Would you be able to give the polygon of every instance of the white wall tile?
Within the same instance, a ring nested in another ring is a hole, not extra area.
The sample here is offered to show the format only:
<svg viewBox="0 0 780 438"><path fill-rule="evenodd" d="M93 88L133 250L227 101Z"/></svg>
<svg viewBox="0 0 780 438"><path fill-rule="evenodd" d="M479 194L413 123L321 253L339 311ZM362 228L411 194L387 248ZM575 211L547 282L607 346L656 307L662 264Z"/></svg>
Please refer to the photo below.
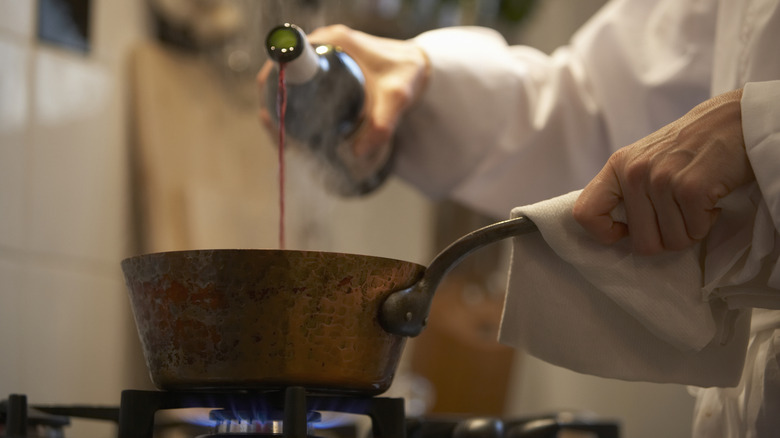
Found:
<svg viewBox="0 0 780 438"><path fill-rule="evenodd" d="M31 38L35 28L34 22L35 0L0 0L0 30L7 31L19 37L27 38Z"/></svg>
<svg viewBox="0 0 780 438"><path fill-rule="evenodd" d="M24 340L20 333L20 329L27 319L21 308L22 300L25 293L23 286L23 270L21 265L5 258L0 251L0 346L2 350L0 357L0 391L0 399L5 399L10 393L18 393L24 390L24 382L22 375L24 371L25 359L21 352Z"/></svg>
<svg viewBox="0 0 780 438"><path fill-rule="evenodd" d="M30 403L79 403L118 404L122 389L138 386L128 378L139 365L137 348L129 348L128 342L136 344L127 296L118 266L127 244L126 145L129 130L126 114L125 71L129 45L143 35L142 13L146 4L132 0L93 2L93 35L102 43L87 56L35 43L35 22L36 0L0 0L0 371L0 400L12 392L27 394ZM76 419L65 435L84 437L115 436L114 425Z"/></svg>
<svg viewBox="0 0 780 438"><path fill-rule="evenodd" d="M26 189L25 172L27 164L25 156L25 147L28 122L28 110L29 82L27 78L28 64L27 46L18 44L7 39L0 39L0 243L0 247L22 248L24 244L25 198Z"/></svg>
<svg viewBox="0 0 780 438"><path fill-rule="evenodd" d="M27 87L29 83L28 78L28 57L29 45L18 42L11 38L0 37L0 97L0 133L8 131L19 131L23 129L27 121L28 97Z"/></svg>
<svg viewBox="0 0 780 438"><path fill-rule="evenodd" d="M20 374L25 387L18 388L38 403L78 403L113 404L118 403L126 371L123 367L125 360L126 321L129 316L129 306L121 276L102 276L69 267L58 267L36 264L26 268L23 280L25 284L23 296L17 297L19 311L23 316L16 329L17 336L22 342L18 352L24 360L24 369Z"/></svg>
<svg viewBox="0 0 780 438"><path fill-rule="evenodd" d="M0 296L0 322L7 317L16 320L8 332L14 334L11 339L0 338L2 348L14 348L13 362L3 369L0 384L1 388L27 395L29 403L50 404L86 404L118 406L121 396L121 389L125 389L127 322L129 316L129 307L123 285L119 279L81 271L70 266L59 268L29 262L29 257L23 269L13 271L16 285L23 286L12 297ZM115 436L115 425L111 422L75 419L66 429L66 436L95 437ZM5 308L6 303L14 305L13 309ZM0 265L0 279L4 276ZM11 359L2 358L6 363Z"/></svg>
<svg viewBox="0 0 780 438"><path fill-rule="evenodd" d="M102 65L85 58L42 48L36 52L34 82L34 114L31 156L30 249L36 252L69 256L115 260L119 257L125 236L126 210L125 177L126 173L124 133L120 125L118 108L119 87L115 80Z"/></svg>
<svg viewBox="0 0 780 438"><path fill-rule="evenodd" d="M93 1L91 14L93 34L92 38L92 53L100 59L123 66L126 60L127 52L138 40L139 34L146 29L145 25L147 1Z"/></svg>

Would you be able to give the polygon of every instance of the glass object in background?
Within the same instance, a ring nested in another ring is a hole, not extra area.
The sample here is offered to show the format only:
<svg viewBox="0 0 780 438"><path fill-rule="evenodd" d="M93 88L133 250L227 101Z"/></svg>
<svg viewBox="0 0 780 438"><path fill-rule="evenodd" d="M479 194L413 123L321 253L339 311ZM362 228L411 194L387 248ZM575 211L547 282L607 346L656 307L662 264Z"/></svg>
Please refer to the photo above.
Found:
<svg viewBox="0 0 780 438"><path fill-rule="evenodd" d="M85 53L90 51L90 22L91 0L40 0L38 7L38 36L40 40Z"/></svg>

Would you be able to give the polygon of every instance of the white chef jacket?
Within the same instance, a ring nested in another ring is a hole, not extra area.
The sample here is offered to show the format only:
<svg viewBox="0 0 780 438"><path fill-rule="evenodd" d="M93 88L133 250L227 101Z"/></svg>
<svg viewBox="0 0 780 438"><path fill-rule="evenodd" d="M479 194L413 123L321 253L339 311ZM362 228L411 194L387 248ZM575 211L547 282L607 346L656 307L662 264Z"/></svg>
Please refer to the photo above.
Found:
<svg viewBox="0 0 780 438"><path fill-rule="evenodd" d="M780 289L780 268L777 261L780 224L780 0L613 0L574 35L571 43L548 56L527 46L508 46L496 32L482 28L451 28L425 33L415 38L431 59L431 76L424 95L404 120L397 134L397 173L433 197L451 197L495 217L506 217L513 207L533 203L584 187L615 151L680 117L697 104L716 94L743 87L742 110L745 145L763 200L756 217L752 240L757 260L764 268L764 279L771 288ZM699 390L694 427L695 436L777 436L780 426L780 321L779 311L755 310L743 379L737 388ZM737 288L741 277L733 277Z"/></svg>

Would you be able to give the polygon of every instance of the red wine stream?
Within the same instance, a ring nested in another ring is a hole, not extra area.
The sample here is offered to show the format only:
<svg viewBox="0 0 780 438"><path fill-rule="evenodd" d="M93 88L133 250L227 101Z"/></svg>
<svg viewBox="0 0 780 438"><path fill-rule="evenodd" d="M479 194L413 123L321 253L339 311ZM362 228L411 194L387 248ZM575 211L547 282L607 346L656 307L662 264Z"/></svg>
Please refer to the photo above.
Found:
<svg viewBox="0 0 780 438"><path fill-rule="evenodd" d="M285 249L285 164L284 155L285 133L285 118L287 101L286 96L285 67L285 63L279 63L277 102L277 112L279 123L278 153L279 181L279 249Z"/></svg>

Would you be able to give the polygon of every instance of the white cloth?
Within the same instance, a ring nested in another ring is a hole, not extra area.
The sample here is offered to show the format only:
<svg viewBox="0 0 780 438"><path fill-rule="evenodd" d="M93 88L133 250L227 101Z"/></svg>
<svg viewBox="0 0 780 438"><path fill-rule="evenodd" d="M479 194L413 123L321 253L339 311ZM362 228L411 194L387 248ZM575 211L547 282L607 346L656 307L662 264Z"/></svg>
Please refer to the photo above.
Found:
<svg viewBox="0 0 780 438"><path fill-rule="evenodd" d="M500 341L527 351L545 361L583 373L622 379L707 386L735 386L739 380L749 331L749 312L731 311L721 302L709 303L703 299L698 246L690 250L647 257L633 255L625 240L613 246L605 246L596 242L572 219L571 208L579 195L579 191L512 211L513 216L526 216L536 223L541 232L515 238L509 289L513 291L506 296Z"/></svg>
<svg viewBox="0 0 780 438"><path fill-rule="evenodd" d="M580 191L512 210L512 217L525 216L536 222L540 232L515 237L511 271L500 336L501 342L524 349L543 360L583 373L619 379L694 385L711 388L690 388L697 397L694 437L772 437L780 430L780 312L761 308L780 309L780 289L769 286L766 278L777 260L777 248L770 245L774 231L753 233L770 219L756 184L737 190L720 203L721 217L704 243L707 253L698 245L687 250L650 256L634 256L625 240L609 247L596 243L574 220L570 211Z"/></svg>
<svg viewBox="0 0 780 438"><path fill-rule="evenodd" d="M746 148L761 193L753 193L753 201L763 198L756 207L755 218L751 226L744 221L724 226L708 237L710 257L706 260L704 284L707 293L716 293L728 300L732 307L751 306L777 309L776 296L766 286L780 291L780 271L778 253L780 249L780 175L777 168L780 161L780 120L776 106L780 100L780 89L775 82L747 83L743 91L742 108L743 129ZM691 388L691 393L697 396L693 432L694 437L776 437L780 428L780 312L757 309L753 311L750 339L743 372L738 385L733 388ZM741 251L730 252L723 250L736 241L747 241L751 242Z"/></svg>
<svg viewBox="0 0 780 438"><path fill-rule="evenodd" d="M697 397L693 427L693 436L698 437L719 437L728 438L751 437L776 437L780 428L780 365L780 329L776 328L780 323L780 316L777 311L768 311L761 309L754 309L751 327L752 334L746 356L744 369L739 384L733 388L689 388L690 392Z"/></svg>
<svg viewBox="0 0 780 438"><path fill-rule="evenodd" d="M577 33L571 43L548 56L529 47L508 46L497 33L486 29L454 28L434 31L415 38L433 62L428 90L400 125L397 140L398 174L434 197L451 197L499 219L515 206L531 204L585 187L611 153L674 120L700 102L716 94L744 86L742 109L745 146L757 179L765 211L754 224L750 247L732 260L731 268L705 266L705 276L717 271L723 276L720 294L736 293L730 301L736 307L741 288L764 279L769 286L780 288L780 269L777 265L777 231L780 227L780 66L777 45L780 40L780 0L612 0ZM736 389L703 389L697 407L695 436L775 436L765 431L780 430L780 415L760 415L761 409L779 405L780 378L777 374L780 346L780 316L773 310L762 324L754 324L742 382ZM760 258L764 263L762 272L742 271L740 265ZM706 294L716 291L708 275ZM758 421L762 418L776 418L775 424ZM514 287L507 292L510 297L522 290ZM561 333L562 344L570 333Z"/></svg>
<svg viewBox="0 0 780 438"><path fill-rule="evenodd" d="M607 247L598 243L572 218L571 209L580 191L512 210L513 217L526 216L536 223L541 232L515 238L511 275L501 328L501 341L528 351L543 360L581 372L620 379L708 386L736 386L740 379L749 335L750 307L780 308L780 291L761 283L745 289L726 287L734 278L762 270L760 260L738 263L742 255L756 252L751 249L751 233L729 234L734 222L756 222L761 199L755 185L738 190L720 203L721 218L711 236L721 240L702 263L702 250L700 244L682 252L667 252L652 256L633 255L627 239ZM703 286L704 278L710 278L707 287ZM702 269L705 265L721 270Z"/></svg>

